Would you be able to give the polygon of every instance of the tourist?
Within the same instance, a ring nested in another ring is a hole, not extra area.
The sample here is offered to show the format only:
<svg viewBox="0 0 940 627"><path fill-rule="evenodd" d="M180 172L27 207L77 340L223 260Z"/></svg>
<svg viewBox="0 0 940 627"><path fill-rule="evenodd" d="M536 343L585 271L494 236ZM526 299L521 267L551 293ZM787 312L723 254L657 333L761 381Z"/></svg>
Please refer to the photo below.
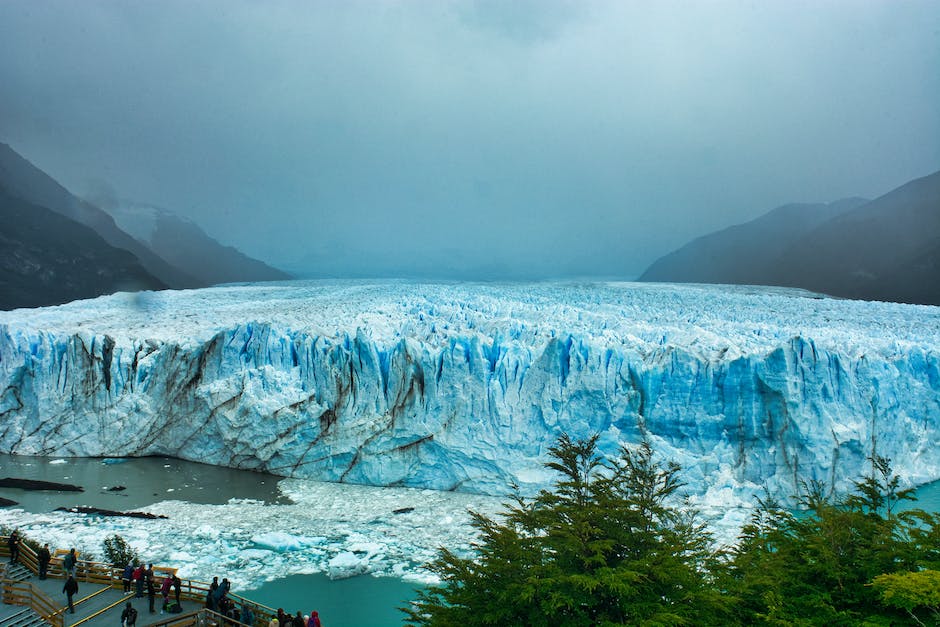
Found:
<svg viewBox="0 0 940 627"><path fill-rule="evenodd" d="M161 588L161 594L163 598L161 613L166 611L169 601L169 597L171 585L171 580L170 576L166 576L163 580Z"/></svg>
<svg viewBox="0 0 940 627"><path fill-rule="evenodd" d="M318 616L318 612L315 610L311 612L310 617L307 623L307 627L322 627L321 622Z"/></svg>
<svg viewBox="0 0 940 627"><path fill-rule="evenodd" d="M293 618L291 623L292 627L306 627L305 622L302 616L301 611L298 610Z"/></svg>
<svg viewBox="0 0 940 627"><path fill-rule="evenodd" d="M144 566L141 564L134 569L132 576L132 578L134 581L136 589L136 598L143 598L144 574Z"/></svg>
<svg viewBox="0 0 940 627"><path fill-rule="evenodd" d="M156 587L152 567L151 563L145 573L146 579L147 593L149 604L149 613L155 613L155 605Z"/></svg>
<svg viewBox="0 0 940 627"><path fill-rule="evenodd" d="M280 627L280 623L278 618L275 616L276 617L272 617L268 624L268 627Z"/></svg>
<svg viewBox="0 0 940 627"><path fill-rule="evenodd" d="M220 599L225 598L231 588L231 584L227 578L223 578L223 579L219 587L219 595Z"/></svg>
<svg viewBox="0 0 940 627"><path fill-rule="evenodd" d="M173 572L172 579L172 586L175 592L175 599L177 605L181 605L180 599L181 593L181 581L177 574Z"/></svg>
<svg viewBox="0 0 940 627"><path fill-rule="evenodd" d="M20 546L20 539L17 530L13 530L8 539L8 545L10 556L10 564L18 562Z"/></svg>
<svg viewBox="0 0 940 627"><path fill-rule="evenodd" d="M209 588L206 599L206 608L213 611L217 610L217 591L219 587L218 578L214 576Z"/></svg>
<svg viewBox="0 0 940 627"><path fill-rule="evenodd" d="M69 574L68 578L63 587L63 591L67 596L68 609L70 613L75 613L73 605L73 596L78 592L78 584L73 575Z"/></svg>
<svg viewBox="0 0 940 627"><path fill-rule="evenodd" d="M77 556L75 548L71 548L70 551L63 560L63 568L66 574L73 577L75 576L77 564Z"/></svg>
<svg viewBox="0 0 940 627"><path fill-rule="evenodd" d="M51 555L48 543L46 543L39 550L37 554L38 567L39 571L39 579L44 580L47 578L48 566L51 560Z"/></svg>
<svg viewBox="0 0 940 627"><path fill-rule="evenodd" d="M289 623L292 621L289 615L285 614L283 608L278 608L277 613L277 619L279 627L289 627Z"/></svg>
<svg viewBox="0 0 940 627"><path fill-rule="evenodd" d="M128 601L121 615L122 627L135 627L137 616L137 612L130 601Z"/></svg>
<svg viewBox="0 0 940 627"><path fill-rule="evenodd" d="M239 621L244 624L249 626L254 625L254 614L246 603L243 603L240 616L239 617Z"/></svg>
<svg viewBox="0 0 940 627"><path fill-rule="evenodd" d="M131 588L131 582L133 578L134 566L132 562L128 562L124 569L122 576L123 588L123 592L126 594L130 592Z"/></svg>

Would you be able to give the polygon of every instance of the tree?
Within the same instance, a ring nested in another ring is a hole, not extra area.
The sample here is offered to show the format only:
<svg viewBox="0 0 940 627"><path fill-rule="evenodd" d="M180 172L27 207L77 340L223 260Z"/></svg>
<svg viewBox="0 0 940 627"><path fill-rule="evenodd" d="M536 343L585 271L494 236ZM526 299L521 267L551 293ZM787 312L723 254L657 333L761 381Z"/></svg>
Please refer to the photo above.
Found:
<svg viewBox="0 0 940 627"><path fill-rule="evenodd" d="M480 534L474 558L464 558L444 549L429 567L443 582L421 593L413 607L403 609L412 625L459 626L487 625L578 626L725 624L730 597L720 594L714 582L721 563L710 547L710 535L691 513L683 513L672 504L680 487L678 465L653 462L652 447L645 441L635 450L623 447L617 460L602 460L596 449L597 437L574 441L564 434L550 451L551 461L546 465L561 475L553 491L543 490L532 501L517 497L498 520L473 513L473 523Z"/></svg>
<svg viewBox="0 0 940 627"><path fill-rule="evenodd" d="M139 562L139 557L136 551L119 535L113 534L105 538L102 545L105 560L113 566L117 568L123 568L129 563L134 563Z"/></svg>
<svg viewBox="0 0 940 627"><path fill-rule="evenodd" d="M897 611L900 605L887 604L872 583L881 574L913 571L924 566L925 560L937 560L940 534L935 516L919 510L899 512L896 506L900 501L912 499L911 490L898 490L899 478L891 473L889 459L873 457L871 474L856 483L852 492L842 498L830 498L823 484L813 482L803 485L803 494L798 500L807 513L798 516L771 500L763 501L741 533L729 571L731 578L724 586L737 600L737 620L745 624L798 625L857 624L907 624L907 617Z"/></svg>
<svg viewBox="0 0 940 627"><path fill-rule="evenodd" d="M879 594L885 605L902 609L919 625L926 625L914 611L921 608L928 610L932 614L933 624L940 623L940 571L928 570L924 571L883 574L876 577L873 582L873 587Z"/></svg>

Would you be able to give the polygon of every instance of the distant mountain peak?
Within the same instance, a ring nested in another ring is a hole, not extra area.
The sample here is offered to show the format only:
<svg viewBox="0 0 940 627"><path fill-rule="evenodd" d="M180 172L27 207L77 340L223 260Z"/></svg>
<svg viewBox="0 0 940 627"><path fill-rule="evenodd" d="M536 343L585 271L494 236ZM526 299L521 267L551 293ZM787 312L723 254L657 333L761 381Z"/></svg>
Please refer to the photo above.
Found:
<svg viewBox="0 0 940 627"><path fill-rule="evenodd" d="M828 203L783 205L749 222L705 235L660 258L639 278L643 281L776 285L799 288L850 298L932 304L940 304L940 171L911 181L874 200L850 198Z"/></svg>
<svg viewBox="0 0 940 627"><path fill-rule="evenodd" d="M292 278L289 274L283 272L245 254L233 247L224 245L207 234L197 223L170 210L153 204L131 200L121 200L109 208L110 213L121 227L163 257L174 260L207 285L223 283L280 280Z"/></svg>

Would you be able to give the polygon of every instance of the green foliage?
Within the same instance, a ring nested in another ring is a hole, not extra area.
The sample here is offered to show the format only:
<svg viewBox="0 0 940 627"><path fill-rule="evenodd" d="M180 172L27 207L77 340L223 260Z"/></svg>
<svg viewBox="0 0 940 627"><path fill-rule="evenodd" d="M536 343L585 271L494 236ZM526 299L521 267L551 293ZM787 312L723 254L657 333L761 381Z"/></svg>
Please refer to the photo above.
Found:
<svg viewBox="0 0 940 627"><path fill-rule="evenodd" d="M885 605L904 610L919 624L925 624L917 614L918 610L929 612L934 623L940 622L940 575L940 571L932 570L925 570L916 572L903 572L878 575L873 582L873 586L880 596Z"/></svg>
<svg viewBox="0 0 940 627"><path fill-rule="evenodd" d="M883 595L870 583L881 574L912 571L937 562L940 534L937 517L919 510L898 513L896 507L899 502L912 499L910 491L898 489L899 479L891 473L888 459L875 457L870 475L856 483L853 493L838 499L829 498L823 486L817 483L805 484L800 502L809 512L798 517L771 500L763 501L739 536L725 586L739 601L736 608L736 619L743 624L794 625L908 624L911 619L896 610L901 606L885 604Z"/></svg>
<svg viewBox="0 0 940 627"><path fill-rule="evenodd" d="M123 568L129 563L139 563L139 557L136 551L119 535L113 534L105 538L102 544L104 559L110 564L116 568Z"/></svg>
<svg viewBox="0 0 940 627"><path fill-rule="evenodd" d="M429 567L443 582L423 592L413 607L403 609L412 625L455 627L482 625L576 626L759 625L789 626L846 625L886 626L940 624L940 516L919 510L899 512L898 503L912 498L909 490L901 490L886 458L874 457L870 474L857 483L850 494L834 499L821 483L804 484L799 501L806 512L796 515L769 496L762 500L728 553L714 552L708 531L689 513L673 505L680 487L677 465L654 463L650 445L644 442L635 450L623 449L616 460L601 459L596 452L596 438L577 442L563 436L552 450L548 467L560 473L555 487L529 500L517 498L497 520L474 513L473 522L480 535L472 559L444 550Z"/></svg>
<svg viewBox="0 0 940 627"><path fill-rule="evenodd" d="M702 625L726 623L730 599L712 584L719 561L710 548L710 536L692 515L682 513L667 503L680 486L676 464L661 465L652 459L652 448L645 442L635 451L624 448L619 458L611 462L598 458L595 438L576 442L563 435L551 450L552 461L547 465L561 474L554 491L543 491L530 502L518 497L499 521L474 513L473 522L480 535L474 559L462 558L444 549L429 568L441 577L443 583L422 593L414 607L404 609L413 625L463 626L484 625L576 626L601 625Z"/></svg>

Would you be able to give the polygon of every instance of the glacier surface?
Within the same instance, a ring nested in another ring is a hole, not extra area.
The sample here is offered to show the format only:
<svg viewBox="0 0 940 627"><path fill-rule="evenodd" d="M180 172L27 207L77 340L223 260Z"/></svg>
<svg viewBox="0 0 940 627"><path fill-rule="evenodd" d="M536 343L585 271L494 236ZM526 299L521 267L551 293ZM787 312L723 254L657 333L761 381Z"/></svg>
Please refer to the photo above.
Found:
<svg viewBox="0 0 940 627"><path fill-rule="evenodd" d="M561 431L577 437L600 432L600 446L607 454L647 436L660 456L680 463L694 501L701 505L735 505L765 487L782 498L795 492L800 480L819 479L843 488L863 473L872 452L891 458L896 471L914 484L940 479L940 308L832 299L792 290L721 286L614 283L454 284L395 281L317 281L113 295L54 307L0 313L0 453L112 457L158 454L288 476L338 482L505 494L512 483L529 493L553 480L543 467L547 451Z"/></svg>

